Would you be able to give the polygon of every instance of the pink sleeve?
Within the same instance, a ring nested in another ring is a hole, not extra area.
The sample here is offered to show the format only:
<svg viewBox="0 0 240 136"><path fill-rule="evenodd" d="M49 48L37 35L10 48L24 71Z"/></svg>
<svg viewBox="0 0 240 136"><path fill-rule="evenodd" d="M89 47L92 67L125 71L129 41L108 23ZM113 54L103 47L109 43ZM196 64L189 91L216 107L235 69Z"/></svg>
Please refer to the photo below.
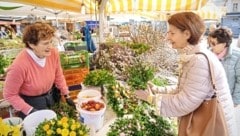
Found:
<svg viewBox="0 0 240 136"><path fill-rule="evenodd" d="M14 65L12 65L9 69L6 79L4 83L4 87L3 92L4 99L6 99L16 110L21 111L25 114L27 115L28 112L32 107L28 104L19 96L20 92L20 90L21 86L24 81L23 82L24 76L24 72L21 68Z"/></svg>

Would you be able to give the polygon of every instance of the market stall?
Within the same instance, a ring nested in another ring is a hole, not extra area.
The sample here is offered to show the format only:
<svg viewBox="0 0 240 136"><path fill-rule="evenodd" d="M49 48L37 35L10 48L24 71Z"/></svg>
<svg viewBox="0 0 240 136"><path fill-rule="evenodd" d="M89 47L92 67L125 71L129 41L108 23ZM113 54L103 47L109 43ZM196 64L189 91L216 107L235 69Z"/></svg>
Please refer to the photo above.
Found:
<svg viewBox="0 0 240 136"><path fill-rule="evenodd" d="M155 26L147 22L137 23L133 23L122 28L128 34L128 39L118 40L114 39L104 39L108 42L100 44L98 49L92 57L86 50L85 43L76 39L65 43L64 46L67 51L60 53L61 64L68 87L81 84L83 88L78 88L76 93L71 96L76 103L77 109L68 106L63 103L59 103L50 109L54 112L54 117L50 119L44 116L47 120L40 121L33 127L35 135L52 135L56 134L67 135L72 132L72 135L82 135L101 136L106 135L110 136L129 135L142 135L151 136L155 134L177 136L177 122L176 118L165 118L159 115L153 105L137 99L133 92L136 90L145 90L149 87L158 89L159 91L161 87L168 87L173 88L177 83L176 78L178 63L176 51L171 49L165 41L165 26L160 24ZM63 10L79 12L83 6L87 7L86 14L99 13L100 27L100 33L103 28L102 26L104 14L129 13L137 14L151 18L160 21L167 19L167 13L174 11L196 10L205 5L208 0L176 0L172 1L160 0L105 0L99 1L83 0L85 1L69 0L41 0L37 1L23 0L22 3L37 6L52 8L59 10L59 16ZM67 128L61 130L57 129L58 122L61 127ZM82 97L79 92L83 92L88 92ZM90 64L93 65L94 69L89 69ZM10 0L10 2L19 2L16 0ZM173 93L166 91L161 93Z"/></svg>

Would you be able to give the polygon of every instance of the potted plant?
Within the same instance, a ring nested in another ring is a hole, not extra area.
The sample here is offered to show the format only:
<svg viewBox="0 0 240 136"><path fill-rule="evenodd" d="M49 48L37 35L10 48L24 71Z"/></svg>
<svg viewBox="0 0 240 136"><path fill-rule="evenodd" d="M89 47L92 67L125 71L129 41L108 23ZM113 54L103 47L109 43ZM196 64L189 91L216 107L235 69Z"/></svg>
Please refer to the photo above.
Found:
<svg viewBox="0 0 240 136"><path fill-rule="evenodd" d="M22 129L21 122L22 124L22 119L18 117L12 117L4 119L3 120L0 116L0 129L1 127L0 135L3 136L21 136L22 134Z"/></svg>
<svg viewBox="0 0 240 136"><path fill-rule="evenodd" d="M141 61L137 60L136 61L133 65L128 67L127 69L128 77L127 81L128 85L137 90L138 89L146 89L147 87L147 82L153 79L154 77L154 68L149 64L147 64Z"/></svg>
<svg viewBox="0 0 240 136"><path fill-rule="evenodd" d="M45 135L52 136L88 136L89 130L85 125L76 120L72 118L66 117L61 117L56 119L56 118L49 120L43 121L45 122L40 123L36 129L35 134L35 136L41 136Z"/></svg>
<svg viewBox="0 0 240 136"><path fill-rule="evenodd" d="M116 82L115 78L111 73L106 70L102 69L98 69L96 70L90 71L89 74L88 73L84 79L83 84L87 86L94 86L101 87L101 92L103 96L104 94L104 87L102 86L110 84L115 84Z"/></svg>

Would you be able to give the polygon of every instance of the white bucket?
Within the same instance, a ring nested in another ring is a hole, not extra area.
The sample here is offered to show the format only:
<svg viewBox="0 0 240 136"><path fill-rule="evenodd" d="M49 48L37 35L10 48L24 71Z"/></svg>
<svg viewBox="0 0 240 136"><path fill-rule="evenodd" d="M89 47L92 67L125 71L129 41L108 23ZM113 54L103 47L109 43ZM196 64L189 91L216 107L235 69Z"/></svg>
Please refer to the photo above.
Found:
<svg viewBox="0 0 240 136"><path fill-rule="evenodd" d="M4 117L3 122L12 126L15 126L20 125L21 127L19 131L20 131L20 136L24 135L22 133L22 128L21 130L22 126L21 125L23 121L20 117L8 117L10 118L5 118Z"/></svg>
<svg viewBox="0 0 240 136"><path fill-rule="evenodd" d="M23 120L19 117L10 117L8 118L4 118L3 121L4 122L7 124L12 125L16 126L14 125L20 125L21 124Z"/></svg>
<svg viewBox="0 0 240 136"><path fill-rule="evenodd" d="M93 130L97 131L103 127L104 115L104 114L106 110L106 105L103 101L99 100L95 100L95 101L100 102L104 104L104 108L100 109L102 110L96 111L88 111L81 108L81 104L80 103L77 107L79 108L77 108L79 112L80 116L80 121L85 124L92 129L95 129ZM82 102L86 102L88 101L84 101Z"/></svg>
<svg viewBox="0 0 240 136"><path fill-rule="evenodd" d="M57 118L57 116L55 112L51 110L40 110L35 112L34 112L27 116L26 117L23 121L23 128L25 131L27 136L33 136L35 133L35 131L39 124L46 120L51 120L49 119Z"/></svg>
<svg viewBox="0 0 240 136"><path fill-rule="evenodd" d="M82 101L95 100L100 100L101 99L101 95L100 91L95 88L87 88L89 89L85 89L80 92L79 93L77 97L78 99L78 103L81 103Z"/></svg>

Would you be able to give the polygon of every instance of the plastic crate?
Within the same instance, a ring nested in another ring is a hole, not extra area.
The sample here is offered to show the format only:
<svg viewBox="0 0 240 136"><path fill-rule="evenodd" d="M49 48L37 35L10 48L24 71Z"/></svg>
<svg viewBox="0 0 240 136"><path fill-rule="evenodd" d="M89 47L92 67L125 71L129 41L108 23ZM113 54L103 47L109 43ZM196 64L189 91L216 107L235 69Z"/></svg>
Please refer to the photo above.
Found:
<svg viewBox="0 0 240 136"><path fill-rule="evenodd" d="M63 72L64 76L66 80L67 85L69 86L78 85L82 83L85 77L89 72L89 68L87 67L88 68L84 67L86 68L78 68L64 69Z"/></svg>
<svg viewBox="0 0 240 136"><path fill-rule="evenodd" d="M86 42L82 41L70 41L65 43L63 44L65 45L63 45L66 51L76 51L87 50Z"/></svg>

